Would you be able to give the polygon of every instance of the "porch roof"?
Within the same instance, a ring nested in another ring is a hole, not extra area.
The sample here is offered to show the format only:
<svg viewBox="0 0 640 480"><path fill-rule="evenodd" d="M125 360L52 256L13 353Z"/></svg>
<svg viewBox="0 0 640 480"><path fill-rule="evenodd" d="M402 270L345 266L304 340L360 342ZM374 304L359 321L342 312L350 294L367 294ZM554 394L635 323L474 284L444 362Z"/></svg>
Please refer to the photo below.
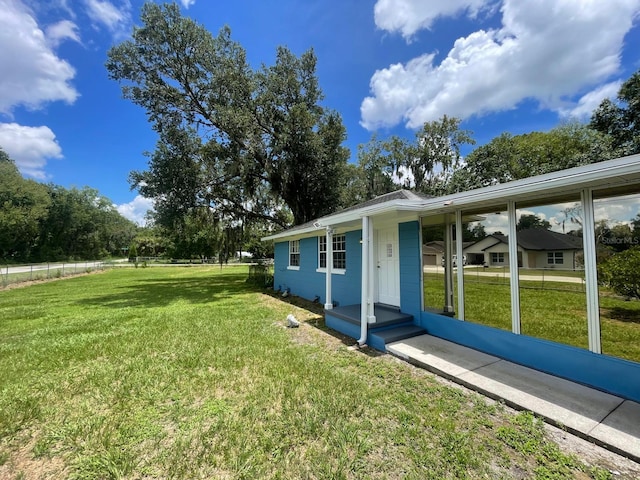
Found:
<svg viewBox="0 0 640 480"><path fill-rule="evenodd" d="M273 235L264 237L263 240L272 240L310 236L327 227L357 228L362 217L367 216L377 217L394 213L398 220L428 216L435 220L458 210L469 211L473 210L477 211L505 205L510 199L524 204L565 199L573 197L579 198L581 189L593 188L596 196L615 192L616 194L637 192L640 184L640 154L634 155L554 172L524 179L439 197L429 197L405 190L398 190L349 208Z"/></svg>

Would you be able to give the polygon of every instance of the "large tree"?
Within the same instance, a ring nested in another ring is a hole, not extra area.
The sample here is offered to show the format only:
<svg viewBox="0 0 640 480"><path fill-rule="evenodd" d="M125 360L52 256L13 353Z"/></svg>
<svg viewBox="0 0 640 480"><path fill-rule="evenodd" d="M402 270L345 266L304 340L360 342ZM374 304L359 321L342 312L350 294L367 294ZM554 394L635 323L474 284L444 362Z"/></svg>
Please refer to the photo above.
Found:
<svg viewBox="0 0 640 480"><path fill-rule="evenodd" d="M215 211L223 218L246 219L266 219L282 226L286 224L283 206L291 210L294 223L299 224L329 212L339 205L342 175L349 153L342 145L346 135L340 115L321 106L323 97L316 75L316 57L311 49L298 57L283 47L278 48L275 65L252 69L247 62L244 49L232 39L230 29L225 26L215 38L204 27L181 15L178 5L158 5L149 1L143 6L141 16L142 26L134 28L132 38L109 50L107 66L110 77L122 83L124 97L143 107L160 138L156 151L151 157L149 171L132 173L132 184L144 194L155 199L160 208L160 221L169 226L193 209L203 208Z"/></svg>
<svg viewBox="0 0 640 480"><path fill-rule="evenodd" d="M375 133L367 143L358 145L357 164L348 164L345 173L347 183L343 191L342 207L348 207L401 188L394 180L394 166L397 162L392 156L394 152L387 151L388 141L380 141Z"/></svg>
<svg viewBox="0 0 640 480"><path fill-rule="evenodd" d="M628 155L640 153L640 70L622 84L617 96L617 102L606 98L593 113L590 124L592 128L610 136L613 141L614 148L619 149L621 155Z"/></svg>
<svg viewBox="0 0 640 480"><path fill-rule="evenodd" d="M535 132L519 135L504 133L484 145L477 148L466 157L464 166L455 172L448 186L449 192L463 191L497 184L609 159L616 154L611 145L611 140L605 135L577 122L571 122L559 126L547 132Z"/></svg>
<svg viewBox="0 0 640 480"><path fill-rule="evenodd" d="M477 142L472 138L472 131L460 129L460 119L444 115L439 120L426 122L421 130L416 133L416 144L411 146L404 159L404 163L400 165L410 174L405 182L404 186L410 187L427 194L438 195L444 193L454 171L459 167L461 159L461 147L466 144L473 145Z"/></svg>
<svg viewBox="0 0 640 480"><path fill-rule="evenodd" d="M461 161L461 147L466 144L475 144L470 131L461 129L459 119L445 115L438 120L425 123L421 129L415 133L415 141L393 135L382 141L374 134L367 144L358 146L358 164L349 166L349 184L345 190L343 206L349 206L401 188L412 189L426 194L437 195L445 193L446 187L455 169Z"/></svg>

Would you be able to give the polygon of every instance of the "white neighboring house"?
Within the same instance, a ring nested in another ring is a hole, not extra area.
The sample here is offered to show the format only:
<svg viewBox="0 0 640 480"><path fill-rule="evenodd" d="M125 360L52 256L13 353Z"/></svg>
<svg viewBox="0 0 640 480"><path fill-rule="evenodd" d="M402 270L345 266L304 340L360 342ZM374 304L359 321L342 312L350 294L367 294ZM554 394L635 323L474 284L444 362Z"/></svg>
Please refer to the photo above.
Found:
<svg viewBox="0 0 640 480"><path fill-rule="evenodd" d="M571 270L582 268L583 254L582 238L577 236L559 233L544 229L528 229L517 232L518 266L524 268L549 268ZM468 263L475 264L482 264L493 267L509 265L508 236L497 234L492 234L465 248L464 251L468 258Z"/></svg>

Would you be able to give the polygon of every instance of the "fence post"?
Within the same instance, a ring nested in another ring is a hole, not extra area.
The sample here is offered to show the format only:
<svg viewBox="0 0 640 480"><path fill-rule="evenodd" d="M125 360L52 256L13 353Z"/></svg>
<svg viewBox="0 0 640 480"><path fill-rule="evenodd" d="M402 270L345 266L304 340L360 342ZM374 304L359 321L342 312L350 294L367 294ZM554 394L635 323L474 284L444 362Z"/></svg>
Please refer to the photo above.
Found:
<svg viewBox="0 0 640 480"><path fill-rule="evenodd" d="M30 281L33 281L33 264L31 264L30 267Z"/></svg>

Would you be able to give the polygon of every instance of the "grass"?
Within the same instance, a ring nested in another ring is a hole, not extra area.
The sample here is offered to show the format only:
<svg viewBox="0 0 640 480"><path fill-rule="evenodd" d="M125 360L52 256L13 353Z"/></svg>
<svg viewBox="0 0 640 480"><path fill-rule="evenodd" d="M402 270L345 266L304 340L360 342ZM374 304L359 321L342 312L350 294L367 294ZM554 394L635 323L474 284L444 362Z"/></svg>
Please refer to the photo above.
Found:
<svg viewBox="0 0 640 480"><path fill-rule="evenodd" d="M156 267L147 269L123 269L0 292L0 478L134 479L173 478L385 479L506 478L612 478L606 469L587 465L548 440L542 423L525 414L516 415L476 394L446 385L425 372L385 355L350 350L340 337L330 335L310 303L303 309L262 292L246 283L247 267ZM286 314L293 313L303 322L299 329L284 328Z"/></svg>
<svg viewBox="0 0 640 480"><path fill-rule="evenodd" d="M583 285L576 283L548 282L520 281L520 304L521 332L526 335L588 349L588 335L586 297ZM640 362L640 301L620 298L601 286L599 300L600 306L601 340L603 353L625 359ZM466 320L501 329L511 331L511 305L509 280L504 281L490 277L469 277L465 273L465 314ZM433 302L432 306L441 306L443 294L443 275L427 274L429 279L425 284L425 302Z"/></svg>

